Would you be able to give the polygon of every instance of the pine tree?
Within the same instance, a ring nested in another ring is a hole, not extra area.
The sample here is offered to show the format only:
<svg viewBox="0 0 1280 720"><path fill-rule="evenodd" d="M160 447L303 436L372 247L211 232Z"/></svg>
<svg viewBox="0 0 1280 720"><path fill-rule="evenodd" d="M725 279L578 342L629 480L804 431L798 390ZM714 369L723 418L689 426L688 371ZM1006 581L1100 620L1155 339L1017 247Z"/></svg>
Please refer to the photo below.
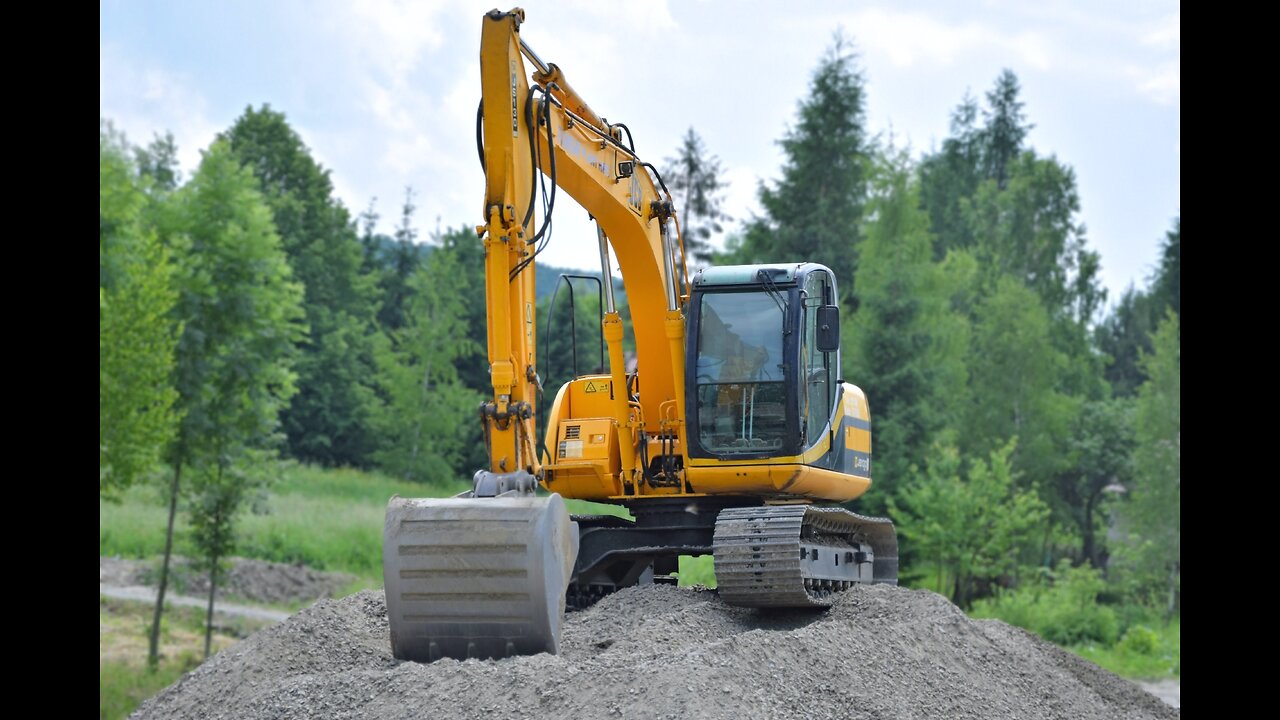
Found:
<svg viewBox="0 0 1280 720"><path fill-rule="evenodd" d="M878 513L914 471L924 466L927 450L960 407L966 376L962 349L949 342L948 334L963 332L964 319L952 311L937 267L932 261L932 239L928 231L929 218L919 209L918 187L910 161L904 152L878 159L872 179L873 193L867 207L870 218L857 275L860 303L845 332L845 378L865 389L873 411L872 431L876 462L875 478L878 490L859 504L867 512Z"/></svg>
<svg viewBox="0 0 1280 720"><path fill-rule="evenodd" d="M1152 283L1153 308L1157 315L1152 321L1153 326L1163 315L1165 307L1171 308L1175 314L1180 316L1180 216L1174 219L1172 230L1168 231L1161 245L1161 252L1158 269Z"/></svg>
<svg viewBox="0 0 1280 720"><path fill-rule="evenodd" d="M1005 68L997 79L995 87L986 94L988 108L984 113L985 126L981 134L983 171L983 177L995 181L998 188L1004 189L1008 181L1010 164L1021 154L1026 136L1034 126L1026 123L1026 118L1023 112L1024 103L1019 97L1021 90L1017 77L1012 71Z"/></svg>
<svg viewBox="0 0 1280 720"><path fill-rule="evenodd" d="M708 154L700 137L691 126L684 137L676 157L666 159L664 177L678 207L681 232L687 256L691 259L705 264L710 261L713 254L710 239L723 232L722 222L730 219L721 209L723 192L727 186L719 160L716 156Z"/></svg>
<svg viewBox="0 0 1280 720"><path fill-rule="evenodd" d="M796 123L780 142L785 155L781 178L771 185L762 185L759 197L766 215L748 223L735 259L742 262L788 262L809 260L821 263L833 269L845 300L857 296L853 281L859 253L868 157L868 143L865 125L864 80L858 68L851 42L838 34L812 76L807 97L799 105Z"/></svg>

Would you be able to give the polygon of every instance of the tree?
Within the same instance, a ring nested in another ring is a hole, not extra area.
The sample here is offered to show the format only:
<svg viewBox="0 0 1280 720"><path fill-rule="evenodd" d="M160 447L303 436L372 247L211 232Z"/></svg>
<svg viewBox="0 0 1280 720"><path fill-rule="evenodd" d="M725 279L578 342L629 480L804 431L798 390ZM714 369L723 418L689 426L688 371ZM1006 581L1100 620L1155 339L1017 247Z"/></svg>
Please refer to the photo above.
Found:
<svg viewBox="0 0 1280 720"><path fill-rule="evenodd" d="M991 294L980 299L975 307L971 354L969 361L971 404L962 438L967 453L981 456L1002 446L1010 436L1021 438L1013 458L1017 469L1031 484L1047 483L1067 463L1064 442L1079 407L1079 399L1060 392L1061 379L1067 368L1068 358L1051 344L1051 323L1047 311L1031 291L1011 277L1000 278Z"/></svg>
<svg viewBox="0 0 1280 720"><path fill-rule="evenodd" d="M799 104L796 125L779 142L785 155L781 178L772 185L762 185L758 195L766 215L749 221L735 260L742 262L786 262L808 260L821 263L833 269L845 300L857 296L853 281L861 239L861 223L866 195L868 144L865 127L864 82L850 41L838 33L810 80L808 97Z"/></svg>
<svg viewBox="0 0 1280 720"><path fill-rule="evenodd" d="M949 250L971 248L974 244L973 232L964 215L964 206L975 191L981 179L982 135L976 124L979 109L976 101L966 93L960 105L953 111L950 121L951 136L943 141L941 150L922 158L919 170L921 186L920 196L922 208L929 214L934 242L934 258L941 261Z"/></svg>
<svg viewBox="0 0 1280 720"><path fill-rule="evenodd" d="M381 259L376 271L381 300L381 306L378 313L379 326L388 331L403 327L406 323L406 314L410 296L409 282L411 277L422 265L422 252L416 241L419 233L413 224L413 216L417 208L413 203L413 188L406 187L400 223L396 226L394 239Z"/></svg>
<svg viewBox="0 0 1280 720"><path fill-rule="evenodd" d="M224 135L241 163L251 168L260 182L295 278L305 286L305 306L310 335L302 346L296 367L299 392L282 417L290 454L299 459L329 465L367 465L375 442L369 426L378 399L372 389L376 278L362 271L362 248L346 208L334 198L329 172L317 164L283 115L265 106L257 110L250 107Z"/></svg>
<svg viewBox="0 0 1280 720"><path fill-rule="evenodd" d="M913 179L913 169L906 153L893 152L876 160L872 177L873 192L867 206L869 220L857 275L860 302L858 312L846 323L844 377L866 389L874 411L872 426L879 492L859 502L865 512L879 513L914 470L925 465L925 454L940 432L955 419L952 412L961 407L966 376L963 348L951 341L956 332L963 332L964 319L952 311L940 274L941 269L932 262L932 239L928 231L929 219L919 208L918 184Z"/></svg>
<svg viewBox="0 0 1280 720"><path fill-rule="evenodd" d="M425 266L410 278L411 299L404 327L389 333L390 342L378 354L378 384L388 401L376 424L383 443L374 455L380 467L405 479L433 483L465 477L464 463L477 443L471 436L480 429L474 413L481 396L463 385L454 363L463 356L473 356L477 350L467 337L462 289L463 277L454 254L444 248L432 253Z"/></svg>
<svg viewBox="0 0 1280 720"><path fill-rule="evenodd" d="M1129 532L1127 548L1130 562L1142 573L1155 579L1153 583L1164 588L1167 616L1178 612L1180 596L1180 330L1178 317L1170 307L1153 336L1153 353L1143 355L1141 364L1148 378L1139 389L1135 422L1137 445L1134 455L1135 478L1129 500L1123 507L1122 516Z"/></svg>
<svg viewBox="0 0 1280 720"><path fill-rule="evenodd" d="M985 127L981 134L983 171L983 177L994 181L1001 190L1005 188L1009 175L1009 166L1021 153L1026 134L1035 126L1025 123L1024 104L1020 98L1020 85L1015 74L1007 68L1002 70L994 88L986 94L988 108L984 113Z"/></svg>
<svg viewBox="0 0 1280 720"><path fill-rule="evenodd" d="M161 451L174 435L176 393L171 380L178 327L169 315L176 301L170 255L154 231L140 217L146 200L142 183L127 158L127 143L107 125L100 132L100 495L114 497L157 463Z"/></svg>
<svg viewBox="0 0 1280 720"><path fill-rule="evenodd" d="M176 190L182 181L177 154L177 145L171 132L166 132L163 136L157 133L147 148L134 148L134 155L140 176L150 179L155 188L166 193Z"/></svg>
<svg viewBox="0 0 1280 720"><path fill-rule="evenodd" d="M204 655L207 659L211 651L212 625L216 592L226 571L226 560L234 552L236 544L235 520L246 499L261 483L261 478L253 473L255 463L251 460L253 453L243 452L237 463L217 463L211 471L198 474L192 488L192 497L187 509L190 519L190 531L193 542L199 554L193 565L195 569L206 572L209 578L207 599Z"/></svg>
<svg viewBox="0 0 1280 720"><path fill-rule="evenodd" d="M241 167L225 142L218 141L207 150L193 179L176 194L164 220L173 242L183 244L182 261L177 275L178 301L174 313L183 326L176 353L175 375L182 420L166 456L173 471L168 493L169 513L167 536L150 641L150 663L157 663L159 633L172 547L174 519L181 494L183 470L190 470L197 493L192 508L195 528L205 523L200 509L213 506L219 515L213 522L222 539L205 547L212 552L213 567L229 546L226 542L241 492L226 485L240 477L235 471L251 453L273 447L280 412L294 392L293 350L304 335L301 286L295 282L254 175ZM218 573L212 572L211 593Z"/></svg>
<svg viewBox="0 0 1280 720"><path fill-rule="evenodd" d="M684 137L676 157L666 159L664 178L677 203L682 237L687 255L697 261L708 264L713 255L710 238L724 231L721 222L730 219L721 209L723 199L722 194L727 185L719 159L713 155L708 155L700 137L691 126Z"/></svg>
<svg viewBox="0 0 1280 720"><path fill-rule="evenodd" d="M1098 348L1106 357L1105 379L1116 397L1134 397L1144 378L1140 365L1141 354L1151 352L1151 335L1155 318L1151 297L1147 292L1136 290L1131 284L1121 297L1119 302L1094 330L1094 341Z"/></svg>
<svg viewBox="0 0 1280 720"><path fill-rule="evenodd" d="M1161 247L1159 265L1152 283L1153 308L1155 315L1152 320L1152 325L1156 324L1163 315L1165 307L1171 308L1180 320L1180 216L1174 219L1172 229L1167 232Z"/></svg>
<svg viewBox="0 0 1280 720"><path fill-rule="evenodd" d="M1059 505L1058 512L1076 527L1081 539L1080 558L1098 569L1104 569L1106 557L1098 536L1102 529L1099 525L1103 517L1099 510L1106 488L1113 486L1123 486L1129 483L1132 475L1132 455L1135 445L1132 401L1127 399L1085 402L1069 434L1070 465L1057 478L1055 498Z"/></svg>
<svg viewBox="0 0 1280 720"><path fill-rule="evenodd" d="M1018 570L1023 547L1031 542L1048 517L1048 509L1033 492L1016 487L1010 458L1017 442L1011 440L989 453L987 460L977 456L963 472L959 454L953 447L936 446L926 474L906 487L890 505L899 529L915 556L933 565L938 589L951 583L953 602L965 608L972 598L977 581L995 579Z"/></svg>

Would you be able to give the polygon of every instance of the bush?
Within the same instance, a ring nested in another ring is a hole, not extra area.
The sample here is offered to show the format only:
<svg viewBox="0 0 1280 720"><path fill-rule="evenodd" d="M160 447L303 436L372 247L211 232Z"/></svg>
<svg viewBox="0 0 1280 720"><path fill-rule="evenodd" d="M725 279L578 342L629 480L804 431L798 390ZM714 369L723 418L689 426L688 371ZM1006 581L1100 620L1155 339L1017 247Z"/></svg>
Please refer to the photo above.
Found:
<svg viewBox="0 0 1280 720"><path fill-rule="evenodd" d="M1003 591L993 598L975 601L973 613L975 617L995 618L1029 630L1052 642L1063 645L1094 641L1110 645L1115 644L1119 630L1119 622L1113 609L1098 603L1097 598L1105 585L1099 573L1088 566L1073 568L1064 560L1055 573L1046 575L1040 582L1011 591Z"/></svg>
<svg viewBox="0 0 1280 720"><path fill-rule="evenodd" d="M1138 625L1130 628L1121 639L1118 646L1123 651L1139 655L1150 656L1156 652L1159 641L1159 636L1155 631L1145 626Z"/></svg>

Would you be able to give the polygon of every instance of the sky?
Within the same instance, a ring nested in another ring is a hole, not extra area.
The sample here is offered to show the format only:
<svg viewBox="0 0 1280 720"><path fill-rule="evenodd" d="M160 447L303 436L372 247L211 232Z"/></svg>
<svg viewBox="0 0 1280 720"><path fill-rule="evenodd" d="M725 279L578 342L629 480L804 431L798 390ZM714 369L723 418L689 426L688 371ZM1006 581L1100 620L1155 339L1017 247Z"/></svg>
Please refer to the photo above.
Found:
<svg viewBox="0 0 1280 720"><path fill-rule="evenodd" d="M758 186L778 179L784 158L777 143L791 125L818 62L839 28L854 41L866 85L868 130L917 156L937 148L947 136L950 114L967 93L981 99L1004 67L1015 71L1021 83L1031 147L1074 168L1087 242L1102 255L1102 278L1113 302L1130 282L1142 287L1155 268L1159 242L1180 212L1180 7L1177 1L1062 1L788 2L528 0L521 36L546 61L557 64L598 114L631 127L639 156L661 167L691 126L726 170L725 210L739 222L760 213ZM286 117L331 176L337 196L355 215L375 203L381 232L391 233L409 187L413 188L423 238L438 229L481 224L483 183L473 136L479 85L478 47L482 16L495 2L368 0L103 1L100 5L100 115L141 145L158 133L173 132L188 176L218 132L228 128L247 107L268 104ZM552 243L541 258L556 266L598 269L594 232L581 208L558 202Z"/></svg>

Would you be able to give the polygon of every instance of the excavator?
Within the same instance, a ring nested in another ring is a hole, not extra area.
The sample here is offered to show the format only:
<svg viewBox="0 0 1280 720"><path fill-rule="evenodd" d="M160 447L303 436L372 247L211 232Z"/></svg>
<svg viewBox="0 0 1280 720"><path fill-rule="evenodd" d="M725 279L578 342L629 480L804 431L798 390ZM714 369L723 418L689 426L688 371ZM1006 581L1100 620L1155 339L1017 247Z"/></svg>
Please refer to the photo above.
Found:
<svg viewBox="0 0 1280 720"><path fill-rule="evenodd" d="M852 583L897 583L897 538L892 522L818 504L858 499L870 486L870 416L865 393L841 379L837 280L827 267L809 262L705 268L689 276L674 203L657 169L639 158L628 126L609 122L586 104L558 66L544 62L520 36L524 10L486 13L481 32L481 101L477 116L477 142L485 179L483 239L488 356L492 395L478 410L490 466L475 473L470 491L445 499L390 498L384 530L384 581L393 655L417 662L558 652L564 612L587 607L612 592L642 583L675 582L680 556L712 555L720 599L734 606L823 608ZM545 453L537 453L537 405L542 385L536 362L535 259L546 243L557 190L567 193L594 217L602 279L602 332L608 359L606 371L574 378L558 389L546 415ZM624 326L615 296L610 248L617 262L630 311L637 365L630 373L624 360ZM563 498L621 505L632 516L570 516Z"/></svg>

